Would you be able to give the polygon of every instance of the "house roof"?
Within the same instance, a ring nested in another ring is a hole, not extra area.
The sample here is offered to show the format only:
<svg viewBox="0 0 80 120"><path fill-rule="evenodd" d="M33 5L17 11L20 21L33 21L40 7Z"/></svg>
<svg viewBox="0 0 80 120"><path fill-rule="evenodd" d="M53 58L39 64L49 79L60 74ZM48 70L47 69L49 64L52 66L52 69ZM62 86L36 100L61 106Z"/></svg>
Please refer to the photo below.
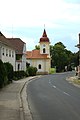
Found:
<svg viewBox="0 0 80 120"><path fill-rule="evenodd" d="M16 51L16 54L23 54L23 49L25 42L24 42L19 38L8 38L9 41L13 46Z"/></svg>
<svg viewBox="0 0 80 120"><path fill-rule="evenodd" d="M47 37L46 30L44 29L42 37L41 37L39 42L49 42L49 38Z"/></svg>
<svg viewBox="0 0 80 120"><path fill-rule="evenodd" d="M0 42L3 44L13 48L13 46L5 36L0 32Z"/></svg>
<svg viewBox="0 0 80 120"><path fill-rule="evenodd" d="M19 38L6 38L0 31L0 42L14 49L15 49L17 55L18 54L23 54L23 48L25 43Z"/></svg>
<svg viewBox="0 0 80 120"><path fill-rule="evenodd" d="M40 50L33 50L31 51L27 51L27 53L25 54L27 54L26 58L29 59L45 59L49 58L48 55L49 54L40 54Z"/></svg>
<svg viewBox="0 0 80 120"><path fill-rule="evenodd" d="M0 30L0 36L6 37L2 34L2 33Z"/></svg>

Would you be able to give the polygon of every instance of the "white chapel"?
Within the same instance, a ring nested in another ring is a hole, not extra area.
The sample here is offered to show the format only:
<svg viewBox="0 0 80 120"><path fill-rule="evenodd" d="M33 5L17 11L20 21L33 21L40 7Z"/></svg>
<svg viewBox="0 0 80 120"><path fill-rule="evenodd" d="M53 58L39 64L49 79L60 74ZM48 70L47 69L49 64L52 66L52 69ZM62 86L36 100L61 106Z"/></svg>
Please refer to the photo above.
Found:
<svg viewBox="0 0 80 120"><path fill-rule="evenodd" d="M45 28L42 35L42 36L39 41L40 49L41 50L37 50L27 51L26 55L26 59L27 61L30 65L31 66L36 67L38 71L37 70L37 74L49 74L51 65L50 50L50 41L48 37L47 36Z"/></svg>

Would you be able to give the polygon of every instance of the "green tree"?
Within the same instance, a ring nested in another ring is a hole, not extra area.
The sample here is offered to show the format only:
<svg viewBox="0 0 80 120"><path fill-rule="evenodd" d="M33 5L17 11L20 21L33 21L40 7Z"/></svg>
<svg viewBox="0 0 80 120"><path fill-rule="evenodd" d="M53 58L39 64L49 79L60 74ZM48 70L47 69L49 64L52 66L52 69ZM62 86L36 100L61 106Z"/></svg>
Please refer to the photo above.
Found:
<svg viewBox="0 0 80 120"><path fill-rule="evenodd" d="M35 49L39 50L41 48L39 47L41 46L37 45L36 44Z"/></svg>
<svg viewBox="0 0 80 120"><path fill-rule="evenodd" d="M73 58L74 66L78 66L79 64L79 52L73 54Z"/></svg>
<svg viewBox="0 0 80 120"><path fill-rule="evenodd" d="M67 56L67 66L73 67L76 66L75 61L76 57L74 53L73 53L69 50L66 49L65 52Z"/></svg>
<svg viewBox="0 0 80 120"><path fill-rule="evenodd" d="M68 68L68 70L70 70L76 66L80 65L79 64L79 52L75 53L73 53L69 50L67 50L63 43L59 42L57 43L53 46L52 44L50 47L51 61L51 67L57 66L56 67L58 72L60 72L64 70L65 66L69 67Z"/></svg>
<svg viewBox="0 0 80 120"><path fill-rule="evenodd" d="M63 43L59 42L57 43L53 46L50 46L50 53L52 58L51 65L52 67L56 66L57 70L57 72L59 72L63 71L65 67L67 64L68 59L67 58L66 49L64 48L66 48Z"/></svg>

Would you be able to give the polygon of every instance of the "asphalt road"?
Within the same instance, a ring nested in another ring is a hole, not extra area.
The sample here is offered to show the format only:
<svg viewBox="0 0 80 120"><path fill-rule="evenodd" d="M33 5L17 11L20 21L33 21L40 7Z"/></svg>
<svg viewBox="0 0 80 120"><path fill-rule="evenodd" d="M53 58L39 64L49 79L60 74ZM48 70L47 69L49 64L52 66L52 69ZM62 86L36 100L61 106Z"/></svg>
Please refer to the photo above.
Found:
<svg viewBox="0 0 80 120"><path fill-rule="evenodd" d="M78 88L71 84L66 81L66 77L72 76L74 74L69 72L68 73L64 73L51 75L47 75L37 79L29 83L27 87L28 100L30 109L32 114L33 120L80 120L80 88Z"/></svg>

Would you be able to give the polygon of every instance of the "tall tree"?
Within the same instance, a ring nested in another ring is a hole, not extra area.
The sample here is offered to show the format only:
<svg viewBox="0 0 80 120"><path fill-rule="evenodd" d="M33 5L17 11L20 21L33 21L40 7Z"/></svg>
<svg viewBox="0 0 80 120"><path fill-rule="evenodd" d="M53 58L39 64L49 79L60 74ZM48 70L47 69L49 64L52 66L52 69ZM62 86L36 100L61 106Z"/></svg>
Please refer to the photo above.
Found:
<svg viewBox="0 0 80 120"><path fill-rule="evenodd" d="M65 68L65 66L71 65L72 62L73 64L73 53L71 51L67 50L63 43L60 42L56 43L53 47L51 44L50 48L50 52L52 60L51 61L51 67L57 66L56 67L58 72L60 72L64 70Z"/></svg>
<svg viewBox="0 0 80 120"><path fill-rule="evenodd" d="M64 47L63 43L60 42L56 43L53 47L53 53L54 65L56 66L57 70L57 72L59 72L63 70L64 70L65 64L66 66L66 61L67 57L65 53L65 45Z"/></svg>

